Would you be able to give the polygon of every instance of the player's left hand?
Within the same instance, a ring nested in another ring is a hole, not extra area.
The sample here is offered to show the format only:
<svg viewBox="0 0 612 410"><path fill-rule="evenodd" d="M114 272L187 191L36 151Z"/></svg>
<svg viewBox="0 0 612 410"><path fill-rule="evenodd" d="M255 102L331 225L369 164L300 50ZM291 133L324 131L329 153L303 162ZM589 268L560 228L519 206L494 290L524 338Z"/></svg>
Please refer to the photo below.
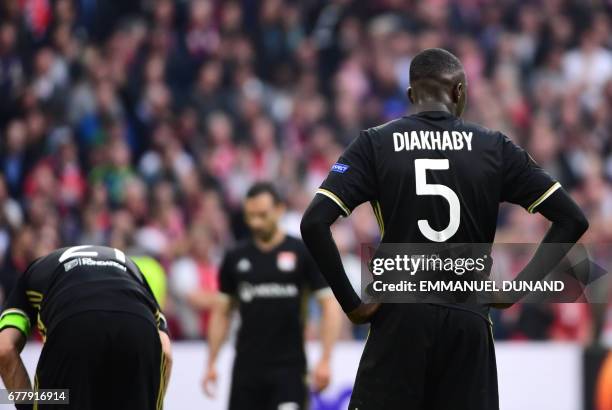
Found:
<svg viewBox="0 0 612 410"><path fill-rule="evenodd" d="M314 391L318 393L322 391L329 385L331 377L330 364L328 360L322 359L316 365L312 372L312 387Z"/></svg>
<svg viewBox="0 0 612 410"><path fill-rule="evenodd" d="M374 315L380 307L381 303L362 303L362 304L347 314L347 315L351 321L356 324L363 324L369 322Z"/></svg>

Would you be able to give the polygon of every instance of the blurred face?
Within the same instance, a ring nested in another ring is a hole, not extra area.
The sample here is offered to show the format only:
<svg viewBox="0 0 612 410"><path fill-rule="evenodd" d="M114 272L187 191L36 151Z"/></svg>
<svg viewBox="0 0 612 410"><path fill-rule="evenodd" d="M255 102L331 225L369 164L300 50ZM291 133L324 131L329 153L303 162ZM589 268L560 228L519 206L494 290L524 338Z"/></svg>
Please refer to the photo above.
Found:
<svg viewBox="0 0 612 410"><path fill-rule="evenodd" d="M211 244L209 234L204 230L200 228L196 228L191 234L191 241L192 251L195 257L201 260L207 260L209 255L210 247Z"/></svg>
<svg viewBox="0 0 612 410"><path fill-rule="evenodd" d="M282 205L275 202L273 197L268 193L262 193L251 198L245 199L244 208L245 221L255 238L265 242L271 240L278 228L278 222L282 214Z"/></svg>
<svg viewBox="0 0 612 410"><path fill-rule="evenodd" d="M4 50L12 50L15 44L16 38L16 34L15 27L10 24L4 24L0 29L0 48Z"/></svg>

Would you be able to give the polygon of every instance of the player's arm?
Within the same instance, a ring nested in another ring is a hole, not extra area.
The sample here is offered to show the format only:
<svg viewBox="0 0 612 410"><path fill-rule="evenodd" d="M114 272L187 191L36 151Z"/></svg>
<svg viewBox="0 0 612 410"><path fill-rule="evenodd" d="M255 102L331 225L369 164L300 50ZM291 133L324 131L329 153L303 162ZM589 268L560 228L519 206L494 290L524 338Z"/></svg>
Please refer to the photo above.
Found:
<svg viewBox="0 0 612 410"><path fill-rule="evenodd" d="M588 222L583 212L564 189L529 156L525 151L510 141L507 137L503 137L503 176L502 199L509 202L520 205L531 213L539 212L553 223L550 227L531 260L519 274L515 280L520 281L540 281L554 269L588 228ZM494 307L507 307L512 303L504 303ZM522 295L515 295L514 300L519 300Z"/></svg>
<svg viewBox="0 0 612 410"><path fill-rule="evenodd" d="M543 202L534 209L552 222L550 227L532 258L521 272L516 276L515 281L540 281L557 266L572 247L580 238L588 228L589 224L583 212L570 196L564 189L559 188ZM494 307L504 308L511 306L511 302L503 304L493 304Z"/></svg>
<svg viewBox="0 0 612 410"><path fill-rule="evenodd" d="M354 323L368 322L380 304L363 304L353 288L344 270L339 252L332 236L330 226L341 216L349 216L352 210L360 204L377 198L377 176L374 143L371 129L362 132L347 148L334 165L309 206L302 220L301 229L303 239L322 273L326 279L343 310Z"/></svg>
<svg viewBox="0 0 612 410"><path fill-rule="evenodd" d="M170 380L172 366L173 362L172 351L172 346L167 321L159 307L156 313L156 317L158 328L158 332L160 339L163 357L163 382L164 382L162 390L163 396L165 396L166 390Z"/></svg>
<svg viewBox="0 0 612 410"><path fill-rule="evenodd" d="M0 333L0 374L4 384L7 389L31 389L31 382L26 369L20 356L20 354L26 342L26 338L20 329L12 327L5 327Z"/></svg>
<svg viewBox="0 0 612 410"><path fill-rule="evenodd" d="M163 380L162 393L165 397L166 389L169 383L173 361L172 356L172 346L167 321L162 311L162 306L164 305L167 285L165 272L162 266L153 258L140 256L142 257L132 257L127 260L127 267L135 273L139 273L143 279L143 285L152 298L155 305L155 310L154 314L156 319L163 356L163 361L162 365L163 373Z"/></svg>
<svg viewBox="0 0 612 410"><path fill-rule="evenodd" d="M229 295L219 292L212 310L208 331L208 346L209 348L208 361L206 365L206 371L203 383L204 392L210 397L214 396L215 385L217 380L216 363L220 350L227 337L229 330L233 305L232 299Z"/></svg>
<svg viewBox="0 0 612 410"><path fill-rule="evenodd" d="M324 390L329 384L331 377L331 357L334 346L339 337L341 325L340 307L327 287L315 293L321 309L321 315L319 327L319 332L321 344L321 356L313 372L313 387L316 392Z"/></svg>
<svg viewBox="0 0 612 410"><path fill-rule="evenodd" d="M231 252L224 257L219 270L219 288L220 292L216 295L214 303L211 310L211 315L208 330L208 343L209 351L203 383L203 388L206 395L213 398L217 380L216 363L221 348L228 335L231 322L232 311L236 304L236 300L233 296L237 291L237 286L234 274L234 268L235 262Z"/></svg>
<svg viewBox="0 0 612 410"><path fill-rule="evenodd" d="M340 310L338 304L331 293L327 293L316 296L321 309L320 329L319 330L322 347L321 360L328 362L330 361L334 345L339 337L341 325L341 321Z"/></svg>
<svg viewBox="0 0 612 410"><path fill-rule="evenodd" d="M380 305L376 304L363 304L350 283L343 266L340 254L331 232L331 226L342 214L342 209L332 200L325 195L317 194L309 206L304 215L300 226L303 240L317 264L319 269L327 281L340 305L351 321L355 323L366 323Z"/></svg>
<svg viewBox="0 0 612 410"><path fill-rule="evenodd" d="M170 379L171 375L172 363L172 346L170 338L166 331L159 330L158 332L160 338L164 361L163 364L163 388L162 392L163 396L165 396Z"/></svg>
<svg viewBox="0 0 612 410"><path fill-rule="evenodd" d="M34 308L30 304L26 295L27 285L27 279L34 264L33 262L26 272L20 275L15 287L11 292L5 304L6 307L0 316L0 374L7 389L31 389L31 382L20 356L22 350L30 333L31 325L35 316Z"/></svg>
<svg viewBox="0 0 612 410"><path fill-rule="evenodd" d="M307 285L318 302L321 310L321 315L319 321L319 336L321 344L321 355L311 374L312 386L315 392L319 392L325 389L329 385L331 377L331 357L334 346L340 334L341 322L341 311L328 284L325 280L313 259L306 249L302 258L305 272L307 276Z"/></svg>

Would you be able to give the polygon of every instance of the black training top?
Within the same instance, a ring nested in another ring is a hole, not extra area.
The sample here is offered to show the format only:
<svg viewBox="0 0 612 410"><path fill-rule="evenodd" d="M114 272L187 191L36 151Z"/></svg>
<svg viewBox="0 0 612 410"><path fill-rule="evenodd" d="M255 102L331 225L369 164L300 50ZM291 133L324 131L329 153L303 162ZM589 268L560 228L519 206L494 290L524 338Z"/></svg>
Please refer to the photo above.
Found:
<svg viewBox="0 0 612 410"><path fill-rule="evenodd" d="M52 333L53 329L61 320L78 313L91 310L118 311L136 314L148 320L162 330L167 331L165 319L144 276L136 265L120 250L107 247L86 245L59 249L34 261L20 277L8 299L0 320L0 330L7 327L16 327L27 336L32 324L36 323L43 336Z"/></svg>
<svg viewBox="0 0 612 410"><path fill-rule="evenodd" d="M244 365L267 365L286 364L303 366L305 362L303 332L303 317L307 289L320 295L329 291L328 287L303 243L297 238L286 236L282 243L272 250L264 252L258 248L252 240L243 241L226 254L220 269L220 291L238 301L241 323L236 345L237 363Z"/></svg>
<svg viewBox="0 0 612 410"><path fill-rule="evenodd" d="M560 184L535 163L529 155L503 134L463 120L443 111L428 111L400 118L379 126L361 132L341 156L317 192L333 200L347 217L357 205L367 201L371 203L381 230L381 243L420 243L443 242L466 243L492 243L495 235L499 203L505 201L520 205L530 212L534 212L541 203L559 188Z"/></svg>

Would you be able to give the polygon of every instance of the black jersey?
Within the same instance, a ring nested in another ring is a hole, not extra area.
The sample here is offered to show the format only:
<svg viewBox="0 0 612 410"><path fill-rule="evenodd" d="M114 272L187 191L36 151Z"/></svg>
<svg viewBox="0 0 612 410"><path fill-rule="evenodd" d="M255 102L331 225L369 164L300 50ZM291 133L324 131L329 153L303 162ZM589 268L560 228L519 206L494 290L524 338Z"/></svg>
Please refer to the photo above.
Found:
<svg viewBox="0 0 612 410"><path fill-rule="evenodd" d="M499 204L505 201L520 205L530 212L534 212L541 203L560 187L559 183L538 166L527 153L502 134L462 120L447 112L429 111L403 117L362 132L343 153L317 192L333 200L347 216L361 203L370 201L380 228L382 243L440 243L444 242L490 244L494 241ZM463 303L444 305L476 312L487 320L488 306Z"/></svg>
<svg viewBox="0 0 612 410"><path fill-rule="evenodd" d="M303 331L303 315L308 292L315 292L320 295L330 291L326 283L304 245L299 239L287 235L282 243L272 250L264 252L258 248L252 240L242 242L226 254L220 269L220 291L238 301L241 323L236 345L237 363L241 365L290 365L305 366Z"/></svg>
<svg viewBox="0 0 612 410"><path fill-rule="evenodd" d="M441 111L431 111L403 117L364 131L349 145L317 192L333 200L347 216L358 205L367 201L371 203L381 230L382 243L416 243L439 242L470 243L492 243L495 235L499 203L505 201L520 205L531 213L561 185L532 160L530 156L502 133L489 130Z"/></svg>
<svg viewBox="0 0 612 410"><path fill-rule="evenodd" d="M107 247L85 245L59 249L34 261L20 277L8 299L0 320L0 329L7 327L16 327L27 335L32 324L36 324L44 337L48 333L64 319L80 312L97 310L126 312L142 316L163 330L167 330L165 319L144 276L136 265L120 250Z"/></svg>

